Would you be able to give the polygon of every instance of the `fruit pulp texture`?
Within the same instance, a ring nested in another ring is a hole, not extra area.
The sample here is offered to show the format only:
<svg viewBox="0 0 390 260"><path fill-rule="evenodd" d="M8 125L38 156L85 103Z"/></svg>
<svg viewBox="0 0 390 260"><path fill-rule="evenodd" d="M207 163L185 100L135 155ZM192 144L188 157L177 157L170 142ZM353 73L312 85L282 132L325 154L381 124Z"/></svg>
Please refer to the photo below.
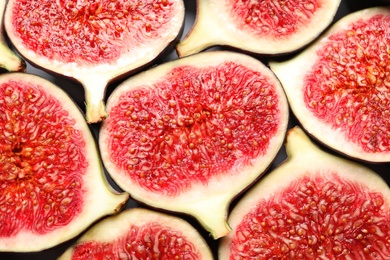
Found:
<svg viewBox="0 0 390 260"><path fill-rule="evenodd" d="M385 199L381 193L372 191L363 185L344 179L334 172L326 176L322 175L317 177L309 176L302 177L292 183L287 187L266 200L259 200L255 208L246 215L236 229L231 247L231 259L280 259L313 259L317 257L329 259L390 259L390 208L384 206Z"/></svg>
<svg viewBox="0 0 390 260"><path fill-rule="evenodd" d="M100 1L92 0L88 1L66 0L55 1L47 0L17 0L13 11L13 26L27 48L47 58L67 62L99 63L116 61L123 53L136 51L137 47L160 37L161 31L168 30L168 21L174 16L173 7L174 3L169 0L162 0L152 1L146 0L128 1L122 0L116 1L106 0Z"/></svg>
<svg viewBox="0 0 390 260"><path fill-rule="evenodd" d="M383 152L390 152L390 53L389 49L390 43L390 15L377 15L368 19L361 19L353 23L346 29L328 37L325 44L317 51L317 61L311 70L304 77L304 97L306 105L313 115L328 124L344 133L350 141L359 145L364 151L372 153Z"/></svg>
<svg viewBox="0 0 390 260"><path fill-rule="evenodd" d="M279 97L271 80L258 72L231 62L227 62L216 67L198 68L190 66L181 66L173 69L162 79L151 87L146 86L122 95L116 105L111 108L109 130L111 137L108 145L111 155L110 159L134 181L144 188L159 193L164 193L173 196L190 188L192 182L206 184L211 177L234 171L245 165L250 165L254 159L266 153L270 140L278 129L280 118Z"/></svg>
<svg viewBox="0 0 390 260"><path fill-rule="evenodd" d="M92 259L164 259L168 260L175 259L186 259L191 260L200 259L200 254L194 245L183 236L180 231L176 231L157 223L152 222L142 225L132 225L128 228L128 232L125 236L120 236L113 241L107 242L89 241L83 242L75 246L72 257L72 260Z"/></svg>
<svg viewBox="0 0 390 260"><path fill-rule="evenodd" d="M237 24L237 26L245 31L250 31L256 35L261 36L270 36L274 38L284 38L289 37L297 32L302 28L309 23L318 10L321 9L323 0L298 0L300 1L280 0L268 1L230 0L229 5L231 9L230 14L233 19Z"/></svg>
<svg viewBox="0 0 390 260"><path fill-rule="evenodd" d="M42 234L67 224L80 212L83 204L82 177L88 166L85 156L86 152L85 143L82 133L74 128L75 120L63 109L60 102L46 93L38 85L14 80L0 84L0 216L0 237L10 237L22 230L27 230L38 234Z"/></svg>

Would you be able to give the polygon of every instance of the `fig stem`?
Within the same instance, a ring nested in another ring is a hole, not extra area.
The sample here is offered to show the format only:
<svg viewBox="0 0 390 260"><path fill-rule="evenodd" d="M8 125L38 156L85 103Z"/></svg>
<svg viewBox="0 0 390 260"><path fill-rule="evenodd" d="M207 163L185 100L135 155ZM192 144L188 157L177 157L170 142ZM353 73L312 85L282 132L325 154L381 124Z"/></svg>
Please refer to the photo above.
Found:
<svg viewBox="0 0 390 260"><path fill-rule="evenodd" d="M80 80L84 88L85 92L86 119L87 123L91 124L92 123L96 123L104 120L107 116L106 108L104 101L105 91L108 81L101 77L88 77Z"/></svg>
<svg viewBox="0 0 390 260"><path fill-rule="evenodd" d="M188 202L188 208L183 210L183 212L186 212L195 217L206 230L209 231L211 236L215 239L221 238L229 233L231 229L227 222L227 211L230 200L229 196L225 194L220 196L215 195L206 197L207 199L196 202Z"/></svg>
<svg viewBox="0 0 390 260"><path fill-rule="evenodd" d="M297 126L293 127L295 128L290 129L287 135L286 147L286 151L288 158L295 158L297 153L305 153L309 154L313 152L318 150L318 147L314 145L310 138L306 135L304 131L301 127Z"/></svg>
<svg viewBox="0 0 390 260"><path fill-rule="evenodd" d="M220 22L215 17L211 15L207 15L207 8L209 13L211 8L206 2L197 5L197 9L198 7L196 18L192 28L184 38L183 40L179 42L176 46L176 51L178 56L181 57L190 56L188 55L194 54L211 47L214 45L214 42L221 42L224 35L214 28L220 28L218 24Z"/></svg>

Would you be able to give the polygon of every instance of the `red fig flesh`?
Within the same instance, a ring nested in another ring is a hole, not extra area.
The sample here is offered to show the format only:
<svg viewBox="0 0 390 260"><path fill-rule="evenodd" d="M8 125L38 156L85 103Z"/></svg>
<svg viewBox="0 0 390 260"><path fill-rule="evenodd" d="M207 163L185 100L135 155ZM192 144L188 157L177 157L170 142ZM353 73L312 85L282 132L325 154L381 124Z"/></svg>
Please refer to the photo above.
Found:
<svg viewBox="0 0 390 260"><path fill-rule="evenodd" d="M340 3L340 0L321 0L309 1L305 0L293 1L260 1L232 0L226 1L204 0L198 0L196 19L192 28L182 41L176 47L178 55L182 57L193 54L214 46L229 46L238 49L261 54L280 54L292 52L304 46L312 41L331 23Z"/></svg>
<svg viewBox="0 0 390 260"><path fill-rule="evenodd" d="M185 221L177 217L140 208L123 211L118 215L107 218L94 226L58 259L63 260L70 259L74 260L95 259L164 259L168 260L173 259L183 259L194 260L198 259L209 260L213 259L210 249L207 244L195 228Z"/></svg>
<svg viewBox="0 0 390 260"><path fill-rule="evenodd" d="M267 67L257 60L246 55L223 51L202 53L167 63L130 78L120 85L112 94L107 102L109 117L101 126L99 140L103 161L108 171L121 188L131 193L134 198L158 208L186 213L196 217L215 238L225 235L228 231L225 221L229 203L233 197L250 184L269 167L279 150L283 142L288 120L288 106L284 95L277 80Z"/></svg>
<svg viewBox="0 0 390 260"><path fill-rule="evenodd" d="M386 7L361 10L349 15L340 20L322 37L309 48L290 60L279 62L273 62L269 65L281 81L288 97L292 110L304 128L313 136L328 146L344 154L357 159L373 162L390 162L390 93L389 64L390 58L388 49L390 25L390 9Z"/></svg>
<svg viewBox="0 0 390 260"><path fill-rule="evenodd" d="M47 80L30 74L20 73L13 73L0 75L0 223L0 251L37 251L57 245L76 236L100 217L117 212L128 198L128 194L114 194L106 182L99 158L95 141L80 111L69 97L60 89Z"/></svg>
<svg viewBox="0 0 390 260"><path fill-rule="evenodd" d="M223 239L219 251L221 259L390 259L390 190L385 181L370 169L351 161L326 153L313 144L298 126L288 132L286 149L288 154L288 159L256 184L238 203L232 211L228 219L233 231Z"/></svg>
<svg viewBox="0 0 390 260"><path fill-rule="evenodd" d="M5 16L5 27L11 41L18 51L28 60L38 66L59 74L78 80L85 87L86 109L87 121L91 123L99 121L107 117L103 101L106 86L113 80L140 68L151 62L179 37L184 20L184 4L182 0L170 0L148 1L144 0L132 1L113 1L109 0L99 1L91 0L87 1L15 0L9 0Z"/></svg>

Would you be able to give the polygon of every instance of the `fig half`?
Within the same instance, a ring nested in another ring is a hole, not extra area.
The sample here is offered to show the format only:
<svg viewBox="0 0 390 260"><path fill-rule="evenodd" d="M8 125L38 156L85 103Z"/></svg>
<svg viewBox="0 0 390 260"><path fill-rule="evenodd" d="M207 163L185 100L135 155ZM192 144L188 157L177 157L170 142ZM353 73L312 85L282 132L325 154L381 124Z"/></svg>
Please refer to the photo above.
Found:
<svg viewBox="0 0 390 260"><path fill-rule="evenodd" d="M236 205L229 216L229 223L232 228L232 232L222 239L219 250L220 259L377 259L390 259L390 190L386 182L372 170L355 162L326 153L318 148L298 126L288 132L286 148L288 156L286 161L260 180Z"/></svg>
<svg viewBox="0 0 390 260"><path fill-rule="evenodd" d="M107 100L107 109L109 116L103 123L100 130L99 143L103 162L112 177L120 187L131 194L133 198L156 208L189 214L195 217L216 238L226 235L230 228L226 225L227 209L233 198L262 174L271 164L283 143L288 121L288 104L280 84L272 72L259 61L247 55L224 51L214 51L194 55L163 64L129 78L116 88Z"/></svg>
<svg viewBox="0 0 390 260"><path fill-rule="evenodd" d="M76 236L101 217L118 212L129 197L128 193L118 194L113 191L106 180L98 153L96 142L80 110L64 91L49 81L31 74L14 72L0 75L0 218L0 251L17 252L34 252L53 247Z"/></svg>
<svg viewBox="0 0 390 260"><path fill-rule="evenodd" d="M19 57L14 51L10 49L6 40L5 35L3 23L3 18L6 4L6 0L0 2L0 69L6 70L11 72L18 71L24 72L26 68L26 64L24 60Z"/></svg>
<svg viewBox="0 0 390 260"><path fill-rule="evenodd" d="M194 227L179 217L141 208L134 208L121 212L120 214L106 218L87 231L82 237L59 258L59 260L109 259L113 260L118 259L182 259L197 260L195 259L209 260L213 259L211 251L206 242Z"/></svg>
<svg viewBox="0 0 390 260"><path fill-rule="evenodd" d="M390 7L377 7L358 11L344 17L335 24L319 39L312 46L290 60L279 62L271 62L270 66L281 81L287 95L292 110L304 128L313 136L323 143L339 152L356 159L372 162L390 162L390 76L389 71L390 57L389 53L390 33Z"/></svg>
<svg viewBox="0 0 390 260"><path fill-rule="evenodd" d="M121 0L117 1L107 0L98 1L94 0L80 1L75 0L63 1L41 0L9 0L5 15L5 29L11 41L17 50L31 63L47 70L76 80L82 84L85 90L86 108L86 120L90 123L101 121L106 117L104 102L105 89L109 83L118 78L133 72L147 65L153 61L177 41L182 31L184 20L184 5L183 0L161 0L153 1L145 0L129 1Z"/></svg>
<svg viewBox="0 0 390 260"><path fill-rule="evenodd" d="M271 55L289 53L298 50L312 41L331 23L340 4L340 0L326 0L266 1L226 0L228 1L204 0L197 0L197 11L194 25L182 41L180 41L176 47L177 52L180 57L188 56L214 46L227 46L254 53Z"/></svg>

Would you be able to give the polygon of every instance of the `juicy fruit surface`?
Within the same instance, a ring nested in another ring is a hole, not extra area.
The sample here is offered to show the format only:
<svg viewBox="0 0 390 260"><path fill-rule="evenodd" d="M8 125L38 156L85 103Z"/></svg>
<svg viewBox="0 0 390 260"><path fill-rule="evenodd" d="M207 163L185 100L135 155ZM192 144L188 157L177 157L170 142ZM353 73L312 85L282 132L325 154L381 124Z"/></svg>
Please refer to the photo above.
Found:
<svg viewBox="0 0 390 260"><path fill-rule="evenodd" d="M295 33L311 21L311 18L315 15L316 11L322 7L322 0L306 0L292 1L288 0L261 1L257 1L239 0L241 1L230 0L229 6L231 6L230 15L235 18L234 21L244 30L251 31L260 36L269 35L275 38L283 38L288 37Z"/></svg>
<svg viewBox="0 0 390 260"><path fill-rule="evenodd" d="M195 259L200 259L200 255L194 245L183 236L180 231L176 231L157 223L149 223L142 225L132 225L129 229L128 234L119 238L113 242L103 242L91 241L83 242L75 246L72 257L73 260L92 259L166 259L186 259L190 260Z"/></svg>
<svg viewBox="0 0 390 260"><path fill-rule="evenodd" d="M84 138L81 133L74 128L75 121L67 112L63 110L60 102L46 93L38 86L30 83L14 80L0 83L0 146L0 237L10 237L23 230L28 230L39 235L63 226L70 222L81 210L83 202L82 195L82 182L80 178L88 166L85 157L86 150Z"/></svg>
<svg viewBox="0 0 390 260"><path fill-rule="evenodd" d="M226 62L214 67L198 68L190 66L181 66L173 69L152 88L147 86L128 92L120 97L119 103L111 108L108 129L112 137L108 145L111 152L111 160L128 174L130 178L145 189L173 196L190 188L192 183L206 184L211 177L234 171L236 167L249 164L260 155L265 154L271 137L278 130L280 119L279 98L272 80L258 72L232 62Z"/></svg>
<svg viewBox="0 0 390 260"><path fill-rule="evenodd" d="M272 196L268 200L263 199L258 202L255 208L246 215L236 229L232 245L230 249L231 259L299 259L316 259L316 257L327 259L388 259L390 255L390 209L384 203L385 199L381 193L371 191L365 186L343 179L338 173L330 173L300 177L279 193Z"/></svg>
<svg viewBox="0 0 390 260"><path fill-rule="evenodd" d="M389 65L390 59L388 47L390 43L389 33L390 23L390 15L378 15L366 20L362 19L353 23L346 29L330 36L323 47L317 51L318 57L314 67L305 77L304 97L307 108L318 118L343 132L353 142L359 145L367 152L390 152L390 112L389 108L390 102L390 84Z"/></svg>
<svg viewBox="0 0 390 260"><path fill-rule="evenodd" d="M119 58L123 52L130 52L145 43L157 38L169 25L168 21L174 16L172 9L173 2L169 0L150 1L146 0L128 1L122 0L118 1L106 0L100 1L92 0L88 1L66 0L55 1L47 0L17 0L13 12L16 18L13 22L13 26L28 48L43 56L64 62L82 61L83 63L110 62Z"/></svg>

